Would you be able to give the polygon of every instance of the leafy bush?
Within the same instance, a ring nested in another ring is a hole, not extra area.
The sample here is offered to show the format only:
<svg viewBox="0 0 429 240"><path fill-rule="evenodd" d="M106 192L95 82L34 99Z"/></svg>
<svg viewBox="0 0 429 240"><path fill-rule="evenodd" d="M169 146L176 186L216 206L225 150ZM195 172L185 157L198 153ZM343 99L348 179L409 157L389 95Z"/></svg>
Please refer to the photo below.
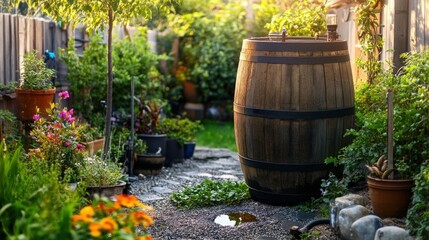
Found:
<svg viewBox="0 0 429 240"><path fill-rule="evenodd" d="M271 23L267 24L266 27L272 32L281 32L283 27L285 28L288 36L313 36L320 35L326 33L326 22L325 18L326 14L326 10L323 5L314 3L310 0L305 0L301 1L296 1L280 15L273 16Z"/></svg>
<svg viewBox="0 0 429 240"><path fill-rule="evenodd" d="M429 51L427 50L418 53L402 55L405 59L405 66L397 76L387 73L379 76L376 84L364 85L356 92L357 120L358 128L354 130L349 130L347 134L354 137L354 142L343 149L340 158L345 167L345 173L351 180L355 181L363 178L366 174L363 167L364 163L371 164L375 162L379 156L387 152L387 106L385 97L388 88L393 89L395 94L394 101L394 151L395 167L401 178L410 178L419 172L420 165L424 160L429 158L429 67Z"/></svg>
<svg viewBox="0 0 429 240"><path fill-rule="evenodd" d="M412 207L409 209L406 221L407 226L409 229L411 234L417 237L417 239L426 239L429 235L429 204L428 206L429 198L429 162L426 162L421 168L420 173L415 176L415 186L413 190Z"/></svg>
<svg viewBox="0 0 429 240"><path fill-rule="evenodd" d="M195 12L178 15L170 16L169 25L181 39L181 61L185 67L189 69L191 80L196 83L204 102L216 101L229 100L233 98L235 83L236 73L242 41L246 33L244 26L245 12L242 5L232 3L224 4L219 3L211 11L205 12Z"/></svg>
<svg viewBox="0 0 429 240"><path fill-rule="evenodd" d="M166 133L169 138L177 139L179 143L183 145L183 143L187 142L191 142L195 140L197 132L203 128L199 121L192 121L186 118L175 117L177 118L167 118L163 119L160 123L160 127L164 133Z"/></svg>
<svg viewBox="0 0 429 240"><path fill-rule="evenodd" d="M165 78L157 71L156 66L158 62L158 57L150 51L147 41L144 34L141 32L134 36L133 41L125 38L113 44L113 61L115 76L113 83L113 104L115 111L119 111L129 112L131 101L130 91L131 87L131 78L134 77L135 91L135 97L148 99L155 98L163 98L168 90L165 86ZM106 49L106 45L100 44L101 38L97 35L92 35L88 48L83 52L83 56L79 56L75 53L74 46L74 42L70 41L67 49L61 50L59 56L67 65L68 69L67 79L70 83L70 87L73 97L73 104L75 109L93 126L101 127L103 123L98 121L99 117L97 114L104 115L105 109L101 103L106 97L106 74L107 70Z"/></svg>
<svg viewBox="0 0 429 240"><path fill-rule="evenodd" d="M4 150L5 146L2 143L0 150L0 239L5 239L9 238L18 239L71 239L70 231L70 218L75 207L79 205L82 194L81 188L75 191L71 191L67 184L59 182L60 174L60 170L59 166L40 159L29 159L24 162L20 160L23 151L19 148L11 152Z"/></svg>
<svg viewBox="0 0 429 240"><path fill-rule="evenodd" d="M81 57L75 53L74 42L73 38L69 41L67 49L63 49L59 50L59 57L67 66L67 74L66 78L70 85L70 89L73 99L73 107L78 112L93 126L95 126L92 122L90 118L94 113L104 113L104 109L100 102L106 98L106 75L107 71L106 46L101 44L100 45L101 39L98 35L93 35L88 47Z"/></svg>
<svg viewBox="0 0 429 240"><path fill-rule="evenodd" d="M211 206L219 204L235 204L250 199L250 195L247 187L244 182L233 182L229 181L221 182L216 182L206 179L201 183L192 187L185 187L182 191L173 193L170 198L178 207L185 208L200 207Z"/></svg>
<svg viewBox="0 0 429 240"><path fill-rule="evenodd" d="M122 179L124 175L121 168L118 164L114 162L109 160L105 160L101 159L98 155L93 155L95 156L85 158L82 165L80 169L80 174L81 180L89 186L97 186L95 187L114 185L118 183L118 181Z"/></svg>

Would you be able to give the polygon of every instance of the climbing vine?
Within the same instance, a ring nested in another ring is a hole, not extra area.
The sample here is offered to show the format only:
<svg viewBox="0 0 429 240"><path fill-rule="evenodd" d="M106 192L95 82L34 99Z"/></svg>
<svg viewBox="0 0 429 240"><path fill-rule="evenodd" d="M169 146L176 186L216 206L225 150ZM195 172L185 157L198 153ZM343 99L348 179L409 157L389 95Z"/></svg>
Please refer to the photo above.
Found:
<svg viewBox="0 0 429 240"><path fill-rule="evenodd" d="M362 53L362 57L356 59L356 63L357 67L363 70L367 75L367 82L370 84L374 83L375 79L380 73L382 69L382 65L379 59L379 55L383 46L384 42L381 35L378 34L379 24L377 16L378 9L377 8L381 0L367 0L357 6L356 13L356 22L358 26L358 37L361 47Z"/></svg>

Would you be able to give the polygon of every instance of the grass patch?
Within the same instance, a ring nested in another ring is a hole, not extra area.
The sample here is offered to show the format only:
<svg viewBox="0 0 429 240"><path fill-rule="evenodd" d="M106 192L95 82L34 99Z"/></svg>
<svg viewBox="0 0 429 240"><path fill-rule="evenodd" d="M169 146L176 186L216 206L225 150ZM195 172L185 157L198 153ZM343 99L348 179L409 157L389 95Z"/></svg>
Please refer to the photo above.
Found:
<svg viewBox="0 0 429 240"><path fill-rule="evenodd" d="M199 184L191 187L186 187L181 191L175 192L170 196L170 200L174 202L179 208L206 207L221 204L237 204L245 200L250 199L250 194L248 189L244 182L226 181L214 182L216 181L208 180L207 179Z"/></svg>
<svg viewBox="0 0 429 240"><path fill-rule="evenodd" d="M226 148L237 153L237 149L235 140L234 129L234 125L232 121L228 122L222 122L211 120L204 120L202 123L204 127L204 131L199 131L197 135L196 140L198 146L202 146L216 148Z"/></svg>

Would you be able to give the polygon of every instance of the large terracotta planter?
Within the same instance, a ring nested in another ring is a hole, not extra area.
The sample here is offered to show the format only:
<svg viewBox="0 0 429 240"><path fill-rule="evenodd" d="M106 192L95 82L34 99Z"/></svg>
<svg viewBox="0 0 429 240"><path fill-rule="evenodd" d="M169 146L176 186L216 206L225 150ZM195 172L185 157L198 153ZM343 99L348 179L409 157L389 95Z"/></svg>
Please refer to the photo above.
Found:
<svg viewBox="0 0 429 240"><path fill-rule="evenodd" d="M126 182L122 181L118 181L118 183L114 185L102 186L88 186L87 189L89 199L93 199L95 194L97 194L101 196L107 197L113 200L115 200L115 196L122 194L124 189L126 185Z"/></svg>
<svg viewBox="0 0 429 240"><path fill-rule="evenodd" d="M33 117L36 113L36 105L40 110L40 115L45 118L49 117L48 116L45 110L50 108L50 104L54 102L55 92L56 94L56 89L54 88L46 90L25 90L17 88L15 90L17 102L18 112L18 117L21 121L25 122L29 122L33 121Z"/></svg>
<svg viewBox="0 0 429 240"><path fill-rule="evenodd" d="M104 145L104 138L100 138L102 139L96 139L92 141L83 143L86 147L87 152L91 155L96 154L98 151L103 149Z"/></svg>
<svg viewBox="0 0 429 240"><path fill-rule="evenodd" d="M381 179L375 178L368 176L367 181L368 186L369 190L369 195L374 213L378 216L382 218L393 217L397 218L401 218L405 217L411 200L412 193L412 189L414 182L412 179L408 180L395 180Z"/></svg>

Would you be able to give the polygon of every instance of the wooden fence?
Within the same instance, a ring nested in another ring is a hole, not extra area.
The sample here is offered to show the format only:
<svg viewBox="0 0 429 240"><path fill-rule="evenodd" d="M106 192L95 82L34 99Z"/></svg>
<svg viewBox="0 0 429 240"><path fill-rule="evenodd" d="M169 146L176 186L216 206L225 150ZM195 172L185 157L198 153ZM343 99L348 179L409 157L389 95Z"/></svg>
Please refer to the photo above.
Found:
<svg viewBox="0 0 429 240"><path fill-rule="evenodd" d="M20 67L24 54L35 49L42 55L46 49L47 50L57 53L57 49L66 47L69 36L72 36L72 32L71 28L64 30L59 28L54 22L40 18L32 18L14 14L0 13L0 83L7 84L14 81L19 81L20 73ZM55 66L58 74L57 75L56 83L65 83L65 66L57 60Z"/></svg>

